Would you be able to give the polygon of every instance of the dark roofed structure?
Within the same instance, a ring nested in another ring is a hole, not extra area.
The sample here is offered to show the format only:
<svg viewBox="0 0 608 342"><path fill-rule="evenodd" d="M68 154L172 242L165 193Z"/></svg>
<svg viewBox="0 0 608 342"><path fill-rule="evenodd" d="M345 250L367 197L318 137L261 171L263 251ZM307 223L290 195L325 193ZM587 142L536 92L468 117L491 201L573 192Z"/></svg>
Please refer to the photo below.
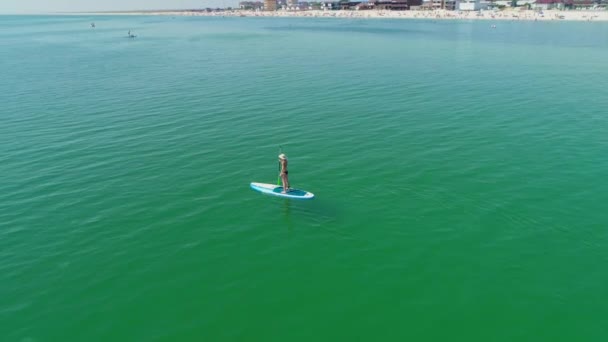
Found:
<svg viewBox="0 0 608 342"><path fill-rule="evenodd" d="M388 1L384 1L378 0L380 1L369 1L374 4L374 9L383 10L392 10L396 11L403 10L409 10L411 6L422 6L422 0L410 0Z"/></svg>

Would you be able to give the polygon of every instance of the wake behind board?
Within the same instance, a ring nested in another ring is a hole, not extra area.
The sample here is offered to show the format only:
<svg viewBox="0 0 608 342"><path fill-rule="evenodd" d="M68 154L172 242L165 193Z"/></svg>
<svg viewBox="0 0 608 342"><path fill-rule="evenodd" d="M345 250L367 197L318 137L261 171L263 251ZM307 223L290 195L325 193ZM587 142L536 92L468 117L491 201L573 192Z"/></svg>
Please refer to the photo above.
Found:
<svg viewBox="0 0 608 342"><path fill-rule="evenodd" d="M314 194L306 191L296 189L292 189L286 193L282 193L284 187L280 186L271 184L251 182L250 186L251 188L262 193L279 197L305 200L309 200L314 198Z"/></svg>

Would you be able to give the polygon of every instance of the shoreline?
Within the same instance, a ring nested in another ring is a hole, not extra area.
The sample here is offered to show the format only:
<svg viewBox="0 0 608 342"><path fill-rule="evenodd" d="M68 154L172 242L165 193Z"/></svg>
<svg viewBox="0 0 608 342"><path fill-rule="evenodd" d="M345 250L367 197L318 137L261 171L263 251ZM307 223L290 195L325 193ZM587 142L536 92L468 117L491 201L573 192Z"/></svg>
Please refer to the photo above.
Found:
<svg viewBox="0 0 608 342"><path fill-rule="evenodd" d="M67 13L57 13L61 15L137 15L160 16L191 16L214 17L272 17L287 18L291 17L304 18L342 18L365 19L416 19L439 20L493 20L502 21L506 20L513 21L569 21L602 22L608 21L608 11L571 11L547 10L540 12L532 10L474 11L450 11L444 10L422 11L388 11L376 10L354 11L347 10L325 11L320 10L300 11L281 11L271 12L236 10L228 10L213 12L185 10L181 11L141 11L107 12Z"/></svg>

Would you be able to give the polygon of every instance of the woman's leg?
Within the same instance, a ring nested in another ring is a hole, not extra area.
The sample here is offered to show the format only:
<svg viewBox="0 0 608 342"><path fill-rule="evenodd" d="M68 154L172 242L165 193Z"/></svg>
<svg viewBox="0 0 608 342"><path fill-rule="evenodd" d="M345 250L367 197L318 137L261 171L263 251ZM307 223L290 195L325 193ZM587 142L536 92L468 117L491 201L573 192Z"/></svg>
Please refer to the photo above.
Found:
<svg viewBox="0 0 608 342"><path fill-rule="evenodd" d="M283 174L281 174L281 178L283 187L283 193L287 193L286 192L288 188L287 175Z"/></svg>

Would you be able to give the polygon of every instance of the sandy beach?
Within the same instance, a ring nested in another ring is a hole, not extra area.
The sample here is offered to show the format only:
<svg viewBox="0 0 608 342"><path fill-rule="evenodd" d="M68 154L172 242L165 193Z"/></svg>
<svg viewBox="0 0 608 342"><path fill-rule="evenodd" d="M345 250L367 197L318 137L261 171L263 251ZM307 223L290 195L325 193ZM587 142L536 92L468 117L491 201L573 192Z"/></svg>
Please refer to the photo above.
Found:
<svg viewBox="0 0 608 342"><path fill-rule="evenodd" d="M456 20L506 20L515 21L519 20L532 21L608 21L608 11L567 11L551 10L539 11L518 9L514 10L493 11L489 10L483 11L448 11L444 10L424 11L384 11L376 10L354 11L323 11L319 10L301 11L281 11L271 12L236 10L229 10L213 12L197 11L166 11L103 13L94 13L98 14L127 15L154 15L177 16L201 16L246 17L302 17L325 18L372 18L411 19Z"/></svg>

